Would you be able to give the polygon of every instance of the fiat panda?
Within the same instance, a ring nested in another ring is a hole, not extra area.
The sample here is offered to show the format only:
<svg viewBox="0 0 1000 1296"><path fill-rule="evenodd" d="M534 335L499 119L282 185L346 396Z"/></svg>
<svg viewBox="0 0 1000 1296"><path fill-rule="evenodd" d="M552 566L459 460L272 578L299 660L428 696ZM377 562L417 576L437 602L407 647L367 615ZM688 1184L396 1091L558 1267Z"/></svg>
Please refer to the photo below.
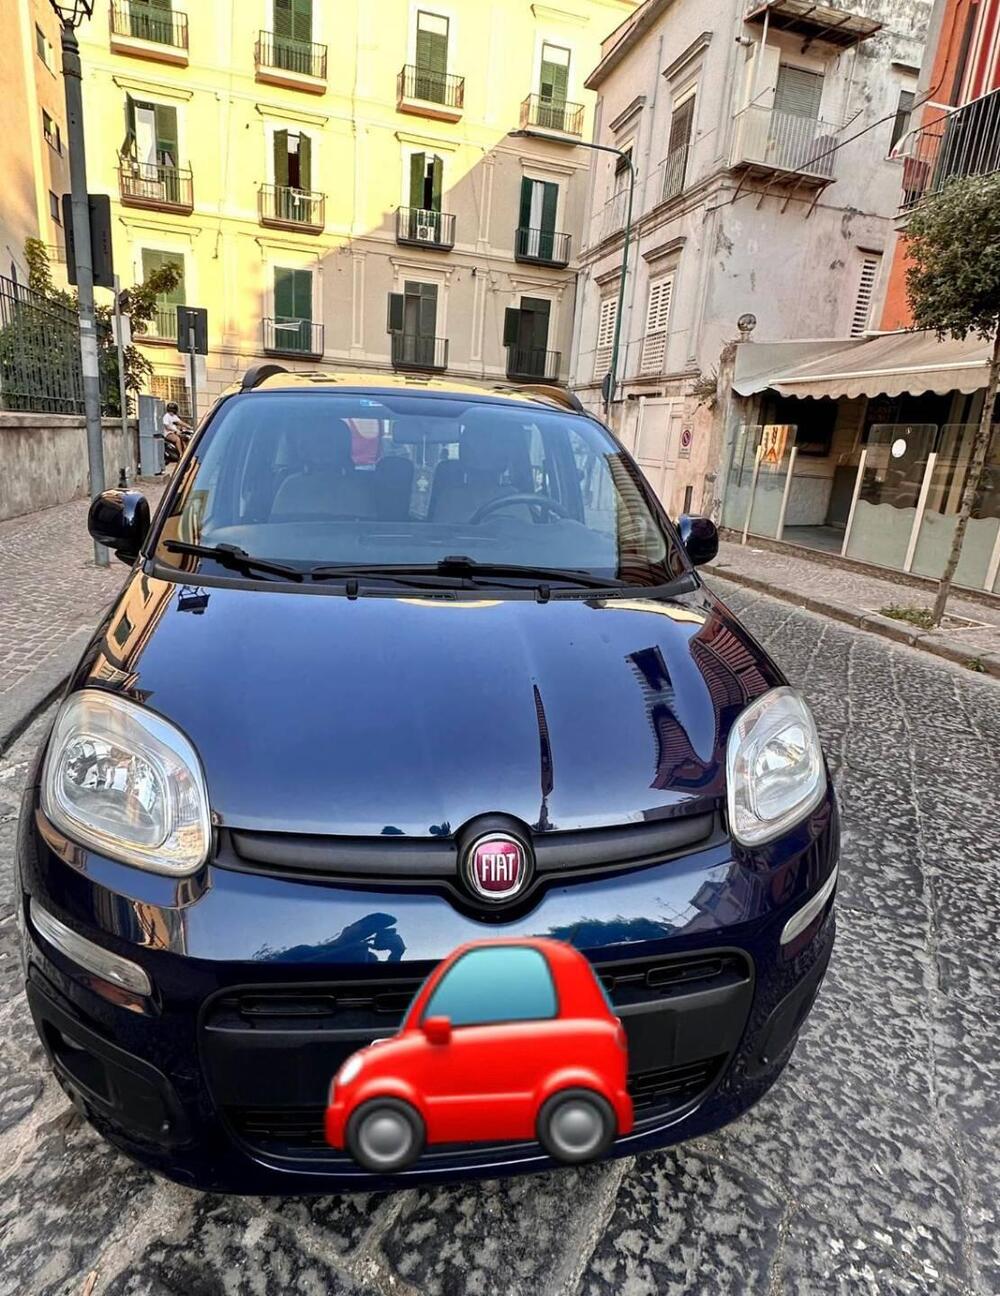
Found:
<svg viewBox="0 0 1000 1296"><path fill-rule="evenodd" d="M610 1156L658 1148L713 1129L743 1113L781 1074L823 977L833 943L838 812L807 703L697 572L717 552L716 528L704 517L669 518L632 459L603 424L563 390L283 371L266 364L221 396L196 432L152 519L145 498L131 490L107 491L91 505L90 530L131 569L68 683L25 793L17 850L26 996L51 1068L76 1106L116 1147L177 1181L221 1192L324 1192L399 1183L327 1143L324 1124L330 1078L353 1052L396 1033L420 985L459 944L486 939L554 937L588 959L626 1033L632 1126L607 1148ZM492 1143L485 1137L429 1147L404 1177L432 1181L546 1169L556 1162L537 1140Z"/></svg>

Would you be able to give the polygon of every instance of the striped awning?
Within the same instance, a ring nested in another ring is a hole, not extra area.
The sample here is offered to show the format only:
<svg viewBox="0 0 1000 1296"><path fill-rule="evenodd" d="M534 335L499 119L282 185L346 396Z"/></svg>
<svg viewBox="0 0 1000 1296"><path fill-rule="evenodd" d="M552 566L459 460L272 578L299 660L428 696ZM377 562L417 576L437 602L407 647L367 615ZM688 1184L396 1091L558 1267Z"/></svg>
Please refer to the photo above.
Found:
<svg viewBox="0 0 1000 1296"><path fill-rule="evenodd" d="M894 396L957 391L968 394L987 387L991 344L977 337L939 340L932 331L906 331L885 334L847 346L842 342L827 344L827 350L807 358L789 355L784 365L779 357L780 344L771 348L773 359L769 370L752 363L753 343L739 348L734 390L745 397L771 388L784 396L822 398Z"/></svg>

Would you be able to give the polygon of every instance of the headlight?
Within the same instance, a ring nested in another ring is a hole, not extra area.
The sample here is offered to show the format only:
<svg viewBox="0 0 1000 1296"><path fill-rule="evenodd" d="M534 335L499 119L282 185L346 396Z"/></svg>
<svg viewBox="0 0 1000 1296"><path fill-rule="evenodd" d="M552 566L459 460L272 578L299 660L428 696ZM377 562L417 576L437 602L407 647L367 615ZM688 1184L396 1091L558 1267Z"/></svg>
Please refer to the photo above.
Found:
<svg viewBox="0 0 1000 1296"><path fill-rule="evenodd" d="M743 711L730 732L727 750L727 785L730 828L735 838L745 845L758 845L780 835L814 809L825 794L827 781L819 737L811 713L801 696L792 688L779 687L758 698Z"/></svg>
<svg viewBox="0 0 1000 1296"><path fill-rule="evenodd" d="M107 856L156 872L178 876L195 872L208 857L211 832L207 791L198 756L188 740L168 722L123 698L100 690L82 690L68 697L54 725L42 778L41 798L43 810L52 823L74 840Z"/></svg>
<svg viewBox="0 0 1000 1296"><path fill-rule="evenodd" d="M362 1060L357 1054L350 1056L337 1073L335 1079L335 1084L348 1084L358 1075L362 1067Z"/></svg>

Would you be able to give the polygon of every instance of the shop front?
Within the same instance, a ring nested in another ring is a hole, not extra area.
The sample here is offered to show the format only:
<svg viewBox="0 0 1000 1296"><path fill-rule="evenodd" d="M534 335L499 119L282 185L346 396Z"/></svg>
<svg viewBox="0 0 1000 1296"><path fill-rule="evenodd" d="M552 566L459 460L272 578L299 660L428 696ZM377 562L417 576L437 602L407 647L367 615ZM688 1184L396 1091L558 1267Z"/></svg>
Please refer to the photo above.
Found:
<svg viewBox="0 0 1000 1296"><path fill-rule="evenodd" d="M980 341L938 341L932 333L892 333L852 345L815 343L816 356L803 358L801 343L794 363L781 366L780 345L768 346L769 367L762 368L750 342L739 347L723 486L722 522L741 536L775 539L906 572L940 579L950 553L987 381L988 345ZM957 585L1000 593L1000 414L998 410L984 474L978 488L956 576Z"/></svg>

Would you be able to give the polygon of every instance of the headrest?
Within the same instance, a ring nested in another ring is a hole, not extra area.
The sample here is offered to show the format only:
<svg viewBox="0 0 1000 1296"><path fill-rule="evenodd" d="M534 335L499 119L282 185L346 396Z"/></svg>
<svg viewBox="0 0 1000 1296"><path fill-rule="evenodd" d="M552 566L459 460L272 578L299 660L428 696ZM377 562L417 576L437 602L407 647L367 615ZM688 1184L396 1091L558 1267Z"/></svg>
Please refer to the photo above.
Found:
<svg viewBox="0 0 1000 1296"><path fill-rule="evenodd" d="M499 474L512 467L524 456L526 444L526 430L507 415L490 410L476 412L467 419L461 438L459 458L466 471L480 471Z"/></svg>
<svg viewBox="0 0 1000 1296"><path fill-rule="evenodd" d="M295 446L302 463L312 468L349 470L353 465L352 456L352 437L350 428L343 419L335 419L329 422L311 422L300 427L295 434Z"/></svg>

